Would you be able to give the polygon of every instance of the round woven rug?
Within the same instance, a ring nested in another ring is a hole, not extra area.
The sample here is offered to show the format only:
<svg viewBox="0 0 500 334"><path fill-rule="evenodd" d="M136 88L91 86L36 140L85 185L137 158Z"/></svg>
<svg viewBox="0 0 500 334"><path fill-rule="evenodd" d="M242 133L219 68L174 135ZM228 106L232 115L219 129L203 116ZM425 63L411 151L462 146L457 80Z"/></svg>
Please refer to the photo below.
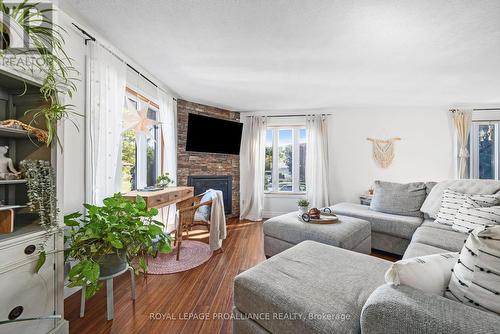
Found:
<svg viewBox="0 0 500 334"><path fill-rule="evenodd" d="M148 274L158 275L165 274L170 274L189 270L198 266L209 260L213 253L207 243L191 240L183 240L181 245L180 260L176 261L177 248L174 248L171 253L165 254L161 253L160 252L156 258L149 257L148 262Z"/></svg>

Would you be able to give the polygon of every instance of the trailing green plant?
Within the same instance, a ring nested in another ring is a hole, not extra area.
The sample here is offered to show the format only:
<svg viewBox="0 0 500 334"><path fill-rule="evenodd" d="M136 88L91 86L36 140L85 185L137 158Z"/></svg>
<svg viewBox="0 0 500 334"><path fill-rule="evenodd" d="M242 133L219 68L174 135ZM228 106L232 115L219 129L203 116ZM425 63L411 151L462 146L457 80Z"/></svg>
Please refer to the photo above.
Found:
<svg viewBox="0 0 500 334"><path fill-rule="evenodd" d="M56 194L56 181L55 172L49 161L43 160L21 160L20 167L23 176L26 180L28 201L27 205L30 210L38 215L39 219L39 224L47 231L56 229L60 231L60 228L57 222L58 212ZM40 245L39 255L37 263L35 267L35 272L38 272L45 262L46 258L45 245L49 237L47 233L44 240Z"/></svg>
<svg viewBox="0 0 500 334"><path fill-rule="evenodd" d="M297 201L298 206L301 207L308 207L310 204L311 203L307 200L305 199L301 199Z"/></svg>
<svg viewBox="0 0 500 334"><path fill-rule="evenodd" d="M58 227L57 219L58 213L56 194L56 187L55 172L49 161L41 160L24 160L20 162L20 168L23 175L26 180L28 200L27 205L31 211L38 214L39 218L39 223L44 229L49 230Z"/></svg>
<svg viewBox="0 0 500 334"><path fill-rule="evenodd" d="M33 112L31 123L36 123L39 118L43 119L48 133L47 147L55 139L62 148L56 129L58 120L67 119L71 120L76 127L77 125L69 116L74 115L81 115L75 112L73 105L61 103L61 99L66 96L71 98L75 92L78 72L72 65L72 60L63 49L65 43L63 35L65 31L61 26L56 24L47 15L55 10L51 8L40 9L38 3L28 3L28 0L24 0L13 8L9 8L4 1L0 0L0 11L8 15L23 28L34 48L25 50L8 50L18 54L36 54L41 61L32 61L29 65L35 66L40 72L43 78L40 93L47 105L35 110L26 111L29 113ZM1 25L2 37L5 43L5 27ZM5 56L5 51L1 51L0 57Z"/></svg>
<svg viewBox="0 0 500 334"><path fill-rule="evenodd" d="M172 183L173 183L173 181L170 177L168 172L166 172L166 173L157 177L156 181L156 185L161 186L167 186Z"/></svg>
<svg viewBox="0 0 500 334"><path fill-rule="evenodd" d="M126 199L118 193L111 197L104 199L103 206L84 204L86 211L85 216L78 212L65 216L64 223L68 228L65 234L65 243L68 247L65 251L65 260L78 260L77 264L73 266L69 273L69 287L86 286L86 297L90 299L99 289L100 264L105 255L126 253L127 263L137 271L147 272L146 256L150 255L155 256L157 251L167 253L171 251L170 237L163 233L163 224L153 218L158 214L158 210L154 208L148 209L145 200L138 195L134 202Z"/></svg>

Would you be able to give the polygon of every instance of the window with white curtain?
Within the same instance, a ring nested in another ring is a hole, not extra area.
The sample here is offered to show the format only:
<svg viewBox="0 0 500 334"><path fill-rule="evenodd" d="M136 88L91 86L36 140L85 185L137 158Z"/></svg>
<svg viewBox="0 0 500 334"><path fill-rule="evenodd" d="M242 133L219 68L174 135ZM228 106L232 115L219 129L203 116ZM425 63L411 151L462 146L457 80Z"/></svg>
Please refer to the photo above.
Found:
<svg viewBox="0 0 500 334"><path fill-rule="evenodd" d="M306 191L305 174L307 139L305 126L272 126L267 128L266 133L265 166L264 188L265 192L279 192L288 193L292 192L297 193Z"/></svg>
<svg viewBox="0 0 500 334"><path fill-rule="evenodd" d="M160 127L156 125L151 128L149 138L141 134L138 137L133 130L129 130L123 133L122 138L122 191L125 192L132 190L140 189L149 186L154 186L160 169ZM129 100L131 106L137 110L147 108L147 117L154 120L159 120L159 111L157 107L142 99L136 94L131 93L131 89L128 89L127 99Z"/></svg>
<svg viewBox="0 0 500 334"><path fill-rule="evenodd" d="M472 178L483 179L499 179L500 152L499 137L499 129L500 121L473 121L470 134L470 170Z"/></svg>

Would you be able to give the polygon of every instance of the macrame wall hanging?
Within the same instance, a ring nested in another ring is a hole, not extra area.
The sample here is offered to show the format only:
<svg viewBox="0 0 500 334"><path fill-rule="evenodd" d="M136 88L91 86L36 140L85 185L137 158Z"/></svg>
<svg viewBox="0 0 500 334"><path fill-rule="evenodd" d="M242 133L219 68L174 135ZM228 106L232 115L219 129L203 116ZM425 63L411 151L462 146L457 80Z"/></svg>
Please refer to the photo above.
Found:
<svg viewBox="0 0 500 334"><path fill-rule="evenodd" d="M377 165L382 168L386 168L390 166L390 165L394 159L395 155L395 147L394 142L402 139L398 137L395 137L385 140L371 138L367 138L368 141L372 142L373 158Z"/></svg>

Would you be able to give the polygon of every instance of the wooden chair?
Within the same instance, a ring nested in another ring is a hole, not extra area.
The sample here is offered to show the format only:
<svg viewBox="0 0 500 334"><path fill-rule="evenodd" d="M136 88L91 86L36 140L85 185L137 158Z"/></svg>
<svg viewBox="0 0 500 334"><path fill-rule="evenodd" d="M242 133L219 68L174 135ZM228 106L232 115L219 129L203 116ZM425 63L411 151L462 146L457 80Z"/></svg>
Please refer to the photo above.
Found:
<svg viewBox="0 0 500 334"><path fill-rule="evenodd" d="M197 210L201 207L206 205L211 206L213 201L211 200L201 203L201 200L204 194L202 194L190 198L179 203L177 205L179 213L179 220L177 228L175 232L175 237L174 246L177 246L177 251L176 260L178 261L180 257L180 252L183 236L183 232L186 232L189 238L189 232L193 226L206 226L210 232L210 225L208 221L195 220L195 214Z"/></svg>

